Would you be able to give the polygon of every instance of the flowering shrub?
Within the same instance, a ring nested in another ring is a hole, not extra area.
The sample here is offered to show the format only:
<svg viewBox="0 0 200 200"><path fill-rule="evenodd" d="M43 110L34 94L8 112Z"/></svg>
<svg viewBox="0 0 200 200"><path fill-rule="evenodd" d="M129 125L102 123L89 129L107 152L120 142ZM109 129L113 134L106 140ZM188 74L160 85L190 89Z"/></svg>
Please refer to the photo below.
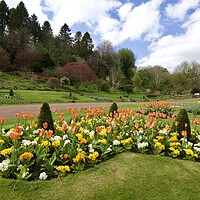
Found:
<svg viewBox="0 0 200 200"><path fill-rule="evenodd" d="M117 154L124 151L130 151L142 153L151 153L161 155L170 156L174 158L180 158L199 161L200 151L200 133L198 129L192 130L193 142L187 140L187 132L179 139L179 133L172 132L169 125L159 120L159 116L145 115L138 113L134 110L121 108L110 116L108 109L92 108L76 109L68 108L67 111L71 114L71 118L66 118L62 112L59 116L54 115L54 131L48 129L48 123L43 123L43 127L37 128L37 115L34 119L30 114L23 115L24 119L30 118L30 124L26 123L22 126L19 125L7 131L3 130L4 118L0 118L0 176L8 178L13 178L29 180L44 180L52 178L65 176L69 173L75 173L92 166L112 157ZM198 126L196 118L194 123ZM21 116L17 114L17 120Z"/></svg>

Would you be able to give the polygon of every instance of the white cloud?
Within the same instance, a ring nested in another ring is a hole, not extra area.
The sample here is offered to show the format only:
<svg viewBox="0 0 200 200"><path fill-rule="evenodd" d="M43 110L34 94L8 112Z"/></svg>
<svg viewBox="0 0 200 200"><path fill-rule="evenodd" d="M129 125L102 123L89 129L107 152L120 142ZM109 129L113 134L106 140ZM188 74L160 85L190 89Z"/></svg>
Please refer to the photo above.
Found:
<svg viewBox="0 0 200 200"><path fill-rule="evenodd" d="M195 61L200 62L200 35L199 37L200 31L200 8L199 8L189 17L188 21L183 24L182 27L185 28L185 32L183 34L176 36L168 35L161 38L156 42L152 44L149 48L150 52L151 52L150 55L139 60L138 63L140 66L151 65L161 65L166 68L170 71L173 71L174 67L179 64L183 61Z"/></svg>
<svg viewBox="0 0 200 200"><path fill-rule="evenodd" d="M126 3L120 7L118 11L120 19L122 20L120 21L124 21L127 20L127 19L129 15L132 10L132 7L135 5L133 3L129 2L127 3Z"/></svg>
<svg viewBox="0 0 200 200"><path fill-rule="evenodd" d="M119 36L119 41L123 42L124 41L128 38L131 40L135 40L140 39L144 34L146 40L151 40L159 37L160 35L160 29L161 27L159 22L160 18L160 15L159 8L162 2L162 0L151 0L146 3L142 3L142 4L138 6L133 8L129 13L126 13L126 21L125 21Z"/></svg>
<svg viewBox="0 0 200 200"><path fill-rule="evenodd" d="M41 4L41 0L35 0L31 1L31 2L30 4L30 0L23 0L23 2L28 11L30 16L35 13L38 18L38 22L39 20L40 24L43 24L44 21L48 20L47 16L42 12L42 8L40 4ZM14 8L12 7L16 8L16 6L22 1L20 0L7 0L5 1L9 8Z"/></svg>
<svg viewBox="0 0 200 200"><path fill-rule="evenodd" d="M52 26L56 33L58 32L61 26L65 23L66 23L70 26L71 26L78 23L83 23L88 24L95 29L96 24L100 24L101 20L105 20L105 18L111 18L108 13L111 10L118 8L122 4L117 0L86 0L88 1L82 0L73 0L69 1L57 0L45 0L45 2L49 10L53 11L54 15L53 19L49 22L53 25Z"/></svg>
<svg viewBox="0 0 200 200"><path fill-rule="evenodd" d="M200 0L178 0L180 1L176 4L168 4L168 6L166 8L166 12L167 16L173 19L176 19L183 20L187 14L188 10L197 8L200 2Z"/></svg>

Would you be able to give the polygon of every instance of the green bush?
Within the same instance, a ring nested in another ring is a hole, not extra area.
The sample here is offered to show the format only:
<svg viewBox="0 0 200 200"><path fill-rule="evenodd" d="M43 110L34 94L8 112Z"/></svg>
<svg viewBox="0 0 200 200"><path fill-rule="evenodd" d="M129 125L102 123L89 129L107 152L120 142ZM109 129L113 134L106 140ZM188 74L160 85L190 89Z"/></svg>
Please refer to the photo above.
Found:
<svg viewBox="0 0 200 200"><path fill-rule="evenodd" d="M116 103L114 101L113 104L111 106L109 111L110 115L112 115L113 116L116 112L117 114L118 107Z"/></svg>
<svg viewBox="0 0 200 200"><path fill-rule="evenodd" d="M185 109L181 109L172 126L172 131L175 132L179 133L179 138L183 137L181 133L183 131L187 131L187 138L189 142L191 139L191 131L190 122L188 117L187 112ZM178 121L178 126L177 124Z"/></svg>
<svg viewBox="0 0 200 200"><path fill-rule="evenodd" d="M54 131L54 124L52 115L49 104L45 102L44 102L40 110L40 112L38 120L38 128L43 128L43 123L47 122L48 124L47 130L49 130L49 129Z"/></svg>

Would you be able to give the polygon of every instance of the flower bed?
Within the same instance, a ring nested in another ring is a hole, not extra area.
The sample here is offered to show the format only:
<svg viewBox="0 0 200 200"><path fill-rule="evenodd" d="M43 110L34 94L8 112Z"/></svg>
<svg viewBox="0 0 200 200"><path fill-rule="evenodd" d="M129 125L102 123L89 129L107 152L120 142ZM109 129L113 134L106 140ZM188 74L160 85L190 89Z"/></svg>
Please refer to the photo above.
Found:
<svg viewBox="0 0 200 200"><path fill-rule="evenodd" d="M175 132L171 132L168 124L159 119L160 115L155 115L139 112L129 109L120 109L113 115L108 114L109 109L103 108L87 108L74 110L68 107L67 111L71 114L71 118L66 118L63 113L58 116L54 115L54 121L55 131L48 130L48 123L44 123L41 129L37 129L37 115L33 116L28 113L22 113L23 125L19 125L7 131L3 130L4 118L0 118L0 174L2 177L19 179L32 180L42 179L42 180L65 176L69 173L75 173L95 165L106 160L123 151L130 151L142 153L148 153L168 156L196 161L200 161L200 133L198 129L192 130L192 141L187 141L186 132L182 135ZM193 122L198 126L198 118ZM30 125L25 121L30 118ZM20 116L18 113L16 116L19 121ZM169 116L169 120L173 118Z"/></svg>

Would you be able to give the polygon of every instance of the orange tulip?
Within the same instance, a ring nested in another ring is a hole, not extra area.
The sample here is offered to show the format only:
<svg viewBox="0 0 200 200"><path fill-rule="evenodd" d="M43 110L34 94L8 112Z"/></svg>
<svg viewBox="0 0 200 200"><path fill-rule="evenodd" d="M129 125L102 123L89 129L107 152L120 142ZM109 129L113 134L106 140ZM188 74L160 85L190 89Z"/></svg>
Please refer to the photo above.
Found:
<svg viewBox="0 0 200 200"><path fill-rule="evenodd" d="M46 123L43 123L43 128L46 129L47 129L48 125L48 122L44 122Z"/></svg>

